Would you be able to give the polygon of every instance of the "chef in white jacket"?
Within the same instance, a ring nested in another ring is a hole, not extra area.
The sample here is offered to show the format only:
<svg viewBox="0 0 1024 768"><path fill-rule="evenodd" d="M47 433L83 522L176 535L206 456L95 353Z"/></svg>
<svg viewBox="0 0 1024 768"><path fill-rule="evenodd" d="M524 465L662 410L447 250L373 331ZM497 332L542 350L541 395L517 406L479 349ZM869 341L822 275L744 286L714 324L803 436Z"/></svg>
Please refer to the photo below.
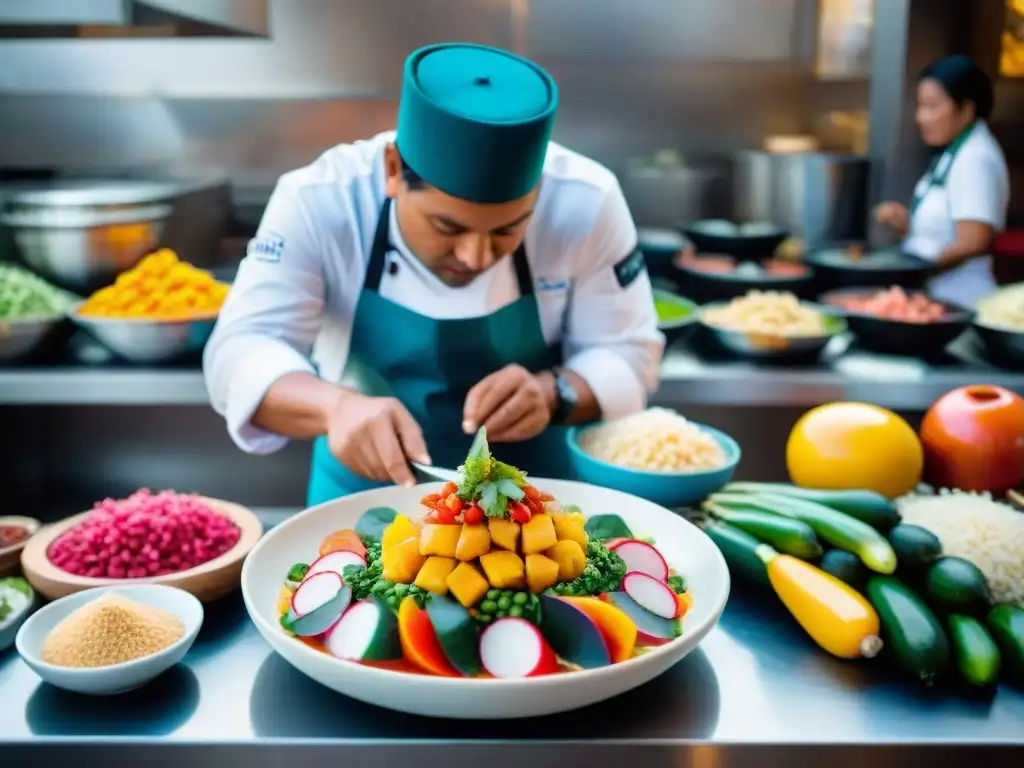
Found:
<svg viewBox="0 0 1024 768"><path fill-rule="evenodd" d="M634 225L616 177L599 164L549 141L558 101L557 85L544 69L509 52L471 44L440 44L416 51L407 59L396 131L329 150L310 165L283 175L272 195L205 352L204 371L213 407L225 417L231 437L243 451L267 455L294 439L315 440L307 502L311 505L385 483L413 484L409 459L451 468L460 463L478 426L484 425L504 458L536 475L565 476L569 473L564 428L569 424L620 417L643 409L657 382L663 346Z"/></svg>
<svg viewBox="0 0 1024 768"><path fill-rule="evenodd" d="M969 307L997 288L989 252L995 237L1005 226L1011 188L1005 156L985 122L993 110L993 88L989 77L964 55L952 55L939 60L924 70L918 80L916 120L924 142L936 150L932 162L918 183L909 210L897 202L885 202L876 210L876 217L905 237L902 249L936 264L936 273L926 288L935 299Z"/></svg>

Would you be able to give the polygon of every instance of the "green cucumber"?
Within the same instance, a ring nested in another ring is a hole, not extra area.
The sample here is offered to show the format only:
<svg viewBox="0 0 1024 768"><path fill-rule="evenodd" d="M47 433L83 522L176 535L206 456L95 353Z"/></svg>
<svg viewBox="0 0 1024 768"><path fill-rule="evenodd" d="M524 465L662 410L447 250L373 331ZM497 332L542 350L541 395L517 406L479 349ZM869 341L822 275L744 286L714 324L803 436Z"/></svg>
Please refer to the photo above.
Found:
<svg viewBox="0 0 1024 768"><path fill-rule="evenodd" d="M986 621L987 625L1002 653L1007 671L1020 683L1024 683L1024 608L1013 605L1006 604L994 607L989 611Z"/></svg>
<svg viewBox="0 0 1024 768"><path fill-rule="evenodd" d="M909 524L899 524L892 528L888 533L887 537L896 554L899 568L906 568L915 569L930 564L940 557L942 553L941 541L930 531L920 526Z"/></svg>
<svg viewBox="0 0 1024 768"><path fill-rule="evenodd" d="M782 495L818 503L848 515L870 525L883 533L900 523L901 517L895 505L885 495L869 490L835 490L802 488L791 484L781 483L735 482L727 485L724 490L728 492L739 492L755 494L765 493Z"/></svg>
<svg viewBox="0 0 1024 768"><path fill-rule="evenodd" d="M894 573L897 562L896 555L888 541L873 527L855 518L818 503L794 497L774 494L718 493L709 497L709 503L728 507L732 509L753 509L798 519L810 526L819 538L835 547L853 552L873 571L883 574Z"/></svg>
<svg viewBox="0 0 1024 768"><path fill-rule="evenodd" d="M866 596L879 615L884 646L900 668L912 675L927 685L931 685L937 677L946 671L950 663L950 650L948 638L939 620L931 609L910 589L895 577L874 575L867 580Z"/></svg>
<svg viewBox="0 0 1024 768"><path fill-rule="evenodd" d="M472 676L480 673L482 669L478 645L478 632L473 618L460 604L449 598L434 594L426 604L426 612L446 658L459 672L466 676Z"/></svg>
<svg viewBox="0 0 1024 768"><path fill-rule="evenodd" d="M863 590L869 572L858 557L847 551L833 548L825 553L818 564L819 568L859 591Z"/></svg>
<svg viewBox="0 0 1024 768"><path fill-rule="evenodd" d="M755 511L733 510L710 503L706 508L713 516L745 532L785 554L808 560L820 557L823 549L812 528L802 521L769 513Z"/></svg>
<svg viewBox="0 0 1024 768"><path fill-rule="evenodd" d="M991 606L991 597L987 580L983 572L974 564L962 558L950 556L944 556L930 565L925 575L923 587L926 597L933 606L942 611L972 615L984 615Z"/></svg>
<svg viewBox="0 0 1024 768"><path fill-rule="evenodd" d="M960 614L952 614L947 617L950 638L953 646L955 662L962 679L970 685L980 687L989 687L998 684L1001 663L1001 658L999 648L984 624L973 617Z"/></svg>
<svg viewBox="0 0 1024 768"><path fill-rule="evenodd" d="M719 548L734 575L741 575L756 582L766 585L770 584L765 563L757 554L757 549L761 543L747 533L724 522L709 519L700 523L701 528Z"/></svg>

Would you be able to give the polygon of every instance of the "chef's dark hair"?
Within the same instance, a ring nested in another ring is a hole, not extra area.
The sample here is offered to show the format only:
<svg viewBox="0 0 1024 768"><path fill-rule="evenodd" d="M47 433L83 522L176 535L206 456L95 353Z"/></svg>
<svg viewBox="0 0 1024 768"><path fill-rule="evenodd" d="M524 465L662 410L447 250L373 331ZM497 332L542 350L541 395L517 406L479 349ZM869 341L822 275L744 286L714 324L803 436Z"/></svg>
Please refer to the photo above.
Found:
<svg viewBox="0 0 1024 768"><path fill-rule="evenodd" d="M930 79L939 83L954 102L961 107L968 101L974 104L976 117L980 119L988 119L994 107L993 85L991 79L967 56L959 54L944 57L927 66L920 74L918 80Z"/></svg>
<svg viewBox="0 0 1024 768"><path fill-rule="evenodd" d="M414 191L424 189L429 187L428 183L413 169L407 163L404 158L400 156L402 177L410 190Z"/></svg>

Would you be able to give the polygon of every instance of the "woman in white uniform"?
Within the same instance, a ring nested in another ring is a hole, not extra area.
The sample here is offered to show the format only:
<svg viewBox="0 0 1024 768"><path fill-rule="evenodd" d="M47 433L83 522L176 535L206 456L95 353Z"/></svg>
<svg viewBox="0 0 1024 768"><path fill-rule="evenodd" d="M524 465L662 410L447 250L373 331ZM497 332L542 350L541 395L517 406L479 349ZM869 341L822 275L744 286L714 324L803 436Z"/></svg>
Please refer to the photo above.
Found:
<svg viewBox="0 0 1024 768"><path fill-rule="evenodd" d="M1003 152L985 123L993 108L993 88L989 77L966 56L956 55L941 59L923 70L918 82L916 119L923 141L935 150L935 157L917 185L909 210L898 202L885 202L876 209L876 218L904 236L903 250L936 264L936 273L926 288L935 299L969 307L997 288L989 252L996 234L1005 227L1010 188L1008 170Z"/></svg>
<svg viewBox="0 0 1024 768"><path fill-rule="evenodd" d="M549 141L558 98L556 83L542 68L511 53L483 46L449 43L420 49L407 59L396 131L331 149L308 166L283 175L273 193L205 352L204 369L211 400L238 446L249 453L271 454L292 439L315 440L307 501L310 505L385 483L413 484L409 460L454 468L465 455L473 434L482 424L507 459L536 475L568 475L564 425L624 415L644 409L647 393L656 387L664 340L657 328L650 283L637 247L637 233L616 177L602 166Z"/></svg>

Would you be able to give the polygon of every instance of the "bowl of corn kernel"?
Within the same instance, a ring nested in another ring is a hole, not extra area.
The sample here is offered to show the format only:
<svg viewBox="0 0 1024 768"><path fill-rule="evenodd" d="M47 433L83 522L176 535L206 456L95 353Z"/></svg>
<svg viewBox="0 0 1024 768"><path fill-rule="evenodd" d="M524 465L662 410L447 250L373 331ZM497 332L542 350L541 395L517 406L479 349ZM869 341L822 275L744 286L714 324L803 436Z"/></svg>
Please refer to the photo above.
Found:
<svg viewBox="0 0 1024 768"><path fill-rule="evenodd" d="M208 340L230 286L217 280L209 273L180 260L172 250L162 249L146 256L134 267L118 276L114 284L98 290L74 308L70 318L117 355L131 361L147 363L158 362L200 351Z"/></svg>

